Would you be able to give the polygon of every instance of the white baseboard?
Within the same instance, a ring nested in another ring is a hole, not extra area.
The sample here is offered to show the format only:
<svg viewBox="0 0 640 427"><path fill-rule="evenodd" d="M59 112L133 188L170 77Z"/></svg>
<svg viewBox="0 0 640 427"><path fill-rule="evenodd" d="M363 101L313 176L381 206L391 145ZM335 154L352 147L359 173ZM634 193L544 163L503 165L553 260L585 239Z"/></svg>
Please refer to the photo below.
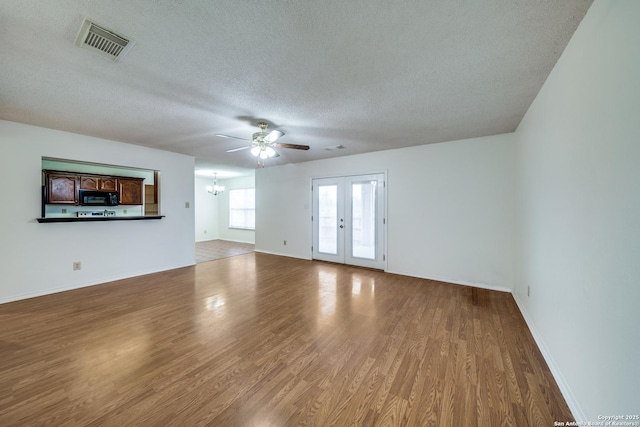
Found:
<svg viewBox="0 0 640 427"><path fill-rule="evenodd" d="M398 272L387 270L384 271L387 273L400 275L422 279L431 280L466 286L498 291L500 292L513 293L513 289L505 286L498 286L477 282L473 282L451 279L451 278L432 276L428 277L424 276L419 276L402 272ZM274 255L294 258L306 260L312 260L312 257L304 257L283 253L255 249L255 252L264 253Z"/></svg>
<svg viewBox="0 0 640 427"><path fill-rule="evenodd" d="M49 295L81 288L99 285L119 280L151 274L185 267L195 265L195 264L190 264L157 270L143 271L133 273L129 275L116 276L103 278L92 281L72 285L53 288L35 292L31 292L0 298L0 304L10 303L11 302L33 298L41 296Z"/></svg>
<svg viewBox="0 0 640 427"><path fill-rule="evenodd" d="M211 241L218 240L220 239L217 237L207 236L209 237L198 239L195 240L195 243L199 243Z"/></svg>
<svg viewBox="0 0 640 427"><path fill-rule="evenodd" d="M305 260L311 260L311 258L307 257L302 257L289 254L275 252L256 249L255 248L255 252L258 252L273 255L281 256Z"/></svg>
<svg viewBox="0 0 640 427"><path fill-rule="evenodd" d="M574 417L576 422L581 423L587 423L587 418L584 412L578 403L569 386L552 356L542 337L535 326L533 320L527 311L524 304L517 293L512 291L514 299L528 326L532 335L546 362L566 402Z"/></svg>
<svg viewBox="0 0 640 427"><path fill-rule="evenodd" d="M215 240L219 240L231 242L240 243L251 244L255 245L255 242L253 241L238 240L232 239L222 238L214 239Z"/></svg>
<svg viewBox="0 0 640 427"><path fill-rule="evenodd" d="M390 271L389 269L388 273L401 275L423 279L436 281L448 283L465 286L469 286L484 289L493 290L501 292L513 293L513 289L508 287L492 285L484 283L478 282L473 282L453 279L445 277L433 276L417 276L417 275L400 272Z"/></svg>

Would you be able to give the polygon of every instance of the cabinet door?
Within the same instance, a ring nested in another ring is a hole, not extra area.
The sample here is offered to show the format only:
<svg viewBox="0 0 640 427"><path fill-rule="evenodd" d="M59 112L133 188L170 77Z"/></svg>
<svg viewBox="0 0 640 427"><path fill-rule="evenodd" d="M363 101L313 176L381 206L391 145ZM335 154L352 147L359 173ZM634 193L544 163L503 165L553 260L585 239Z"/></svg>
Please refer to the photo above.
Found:
<svg viewBox="0 0 640 427"><path fill-rule="evenodd" d="M143 205L143 179L129 179L119 178L119 189L120 205Z"/></svg>
<svg viewBox="0 0 640 427"><path fill-rule="evenodd" d="M80 189L87 190L99 190L100 181L99 177L90 176L86 175L81 175L80 178Z"/></svg>
<svg viewBox="0 0 640 427"><path fill-rule="evenodd" d="M80 189L87 190L110 191L118 191L117 178L114 177L104 176L80 175Z"/></svg>
<svg viewBox="0 0 640 427"><path fill-rule="evenodd" d="M78 198L78 178L76 175L56 174L47 175L47 186L48 190L47 195L47 203L54 204L77 204Z"/></svg>
<svg viewBox="0 0 640 427"><path fill-rule="evenodd" d="M118 180L117 178L107 177L103 177L100 179L99 186L99 190L104 191L117 191L118 189Z"/></svg>

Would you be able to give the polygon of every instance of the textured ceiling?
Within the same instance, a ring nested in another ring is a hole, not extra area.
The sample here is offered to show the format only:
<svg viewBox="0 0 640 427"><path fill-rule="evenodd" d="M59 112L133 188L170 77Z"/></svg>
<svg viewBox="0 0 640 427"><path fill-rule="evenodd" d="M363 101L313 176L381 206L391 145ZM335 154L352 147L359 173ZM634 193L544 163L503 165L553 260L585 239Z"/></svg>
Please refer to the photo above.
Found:
<svg viewBox="0 0 640 427"><path fill-rule="evenodd" d="M174 1L0 0L0 118L188 154L196 157L198 166L219 169L255 168L255 160L247 150L228 154L225 150L245 145L240 141L215 137L220 133L249 138L260 118L286 133L280 142L311 145L310 151L280 149L280 158L267 160L267 166L481 136L514 131L590 5L591 0L454 0L422 1L396 0L265 1L211 0ZM73 45L84 16L131 38L136 43L118 63L112 63ZM347 148L339 151L324 150L339 143Z"/></svg>

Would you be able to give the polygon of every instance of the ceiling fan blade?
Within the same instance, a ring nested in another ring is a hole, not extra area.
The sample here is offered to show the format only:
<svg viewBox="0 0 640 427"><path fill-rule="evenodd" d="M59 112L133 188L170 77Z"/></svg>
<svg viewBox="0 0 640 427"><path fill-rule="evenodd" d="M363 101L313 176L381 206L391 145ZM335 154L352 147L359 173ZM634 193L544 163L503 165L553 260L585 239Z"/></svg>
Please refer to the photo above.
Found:
<svg viewBox="0 0 640 427"><path fill-rule="evenodd" d="M215 134L214 136L226 138L235 139L246 141L251 141L251 140L244 138L227 135L221 134Z"/></svg>
<svg viewBox="0 0 640 427"><path fill-rule="evenodd" d="M225 151L229 153L243 150L248 149L254 147L252 146L243 146L245 147L240 147L227 150Z"/></svg>
<svg viewBox="0 0 640 427"><path fill-rule="evenodd" d="M274 146L282 148L286 148L302 150L309 150L310 148L309 146L305 145L290 144L282 143L278 143L274 144Z"/></svg>
<svg viewBox="0 0 640 427"><path fill-rule="evenodd" d="M265 138L264 137L265 141L272 143L284 135L285 134L281 131L277 130L272 130Z"/></svg>

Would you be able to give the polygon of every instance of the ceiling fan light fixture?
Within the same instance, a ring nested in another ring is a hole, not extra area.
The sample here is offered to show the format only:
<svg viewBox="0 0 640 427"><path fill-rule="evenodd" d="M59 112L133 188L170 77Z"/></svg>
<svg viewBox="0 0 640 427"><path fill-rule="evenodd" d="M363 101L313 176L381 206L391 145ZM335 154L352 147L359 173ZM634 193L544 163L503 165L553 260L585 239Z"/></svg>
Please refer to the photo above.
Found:
<svg viewBox="0 0 640 427"><path fill-rule="evenodd" d="M251 140L229 135L219 134L215 136L244 140L251 142L251 145L226 150L226 152L234 152L249 149L251 154L258 159L258 165L264 167L264 160L280 156L278 152L273 148L282 148L302 150L309 150L309 146L305 145L276 143L276 140L285 135L285 133L279 130L275 130L268 132L266 130L268 126L267 122L262 121L257 123L260 131L252 134Z"/></svg>

